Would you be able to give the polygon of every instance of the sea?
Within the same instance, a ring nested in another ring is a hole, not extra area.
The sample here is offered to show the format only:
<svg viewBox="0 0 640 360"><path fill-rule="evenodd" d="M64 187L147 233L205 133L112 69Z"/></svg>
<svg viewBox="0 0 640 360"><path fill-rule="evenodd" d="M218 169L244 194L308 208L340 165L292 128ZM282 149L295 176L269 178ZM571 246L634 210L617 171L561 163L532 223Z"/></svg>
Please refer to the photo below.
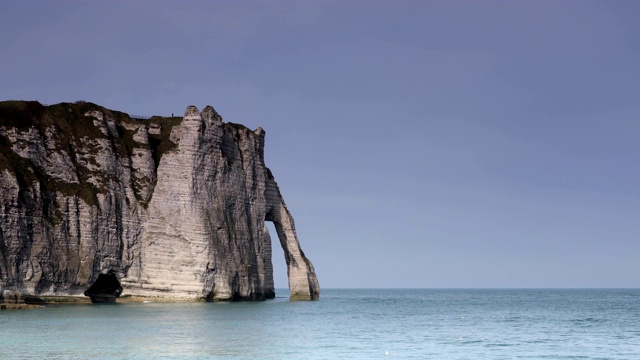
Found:
<svg viewBox="0 0 640 360"><path fill-rule="evenodd" d="M0 311L0 359L440 359L616 359L625 360L640 359L640 289L322 289L320 301L306 302L289 302L287 290L278 290L276 299L260 302L218 303L139 303L51 305L43 309Z"/></svg>

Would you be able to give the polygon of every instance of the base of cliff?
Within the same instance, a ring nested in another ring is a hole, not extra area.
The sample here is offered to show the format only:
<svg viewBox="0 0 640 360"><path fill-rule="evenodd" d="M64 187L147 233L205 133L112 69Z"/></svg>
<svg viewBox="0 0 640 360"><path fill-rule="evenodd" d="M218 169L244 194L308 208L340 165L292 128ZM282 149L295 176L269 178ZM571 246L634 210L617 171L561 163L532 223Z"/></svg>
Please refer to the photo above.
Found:
<svg viewBox="0 0 640 360"><path fill-rule="evenodd" d="M21 298L24 304L31 305L61 304L86 304L91 303L90 299L83 296L43 296L25 295Z"/></svg>

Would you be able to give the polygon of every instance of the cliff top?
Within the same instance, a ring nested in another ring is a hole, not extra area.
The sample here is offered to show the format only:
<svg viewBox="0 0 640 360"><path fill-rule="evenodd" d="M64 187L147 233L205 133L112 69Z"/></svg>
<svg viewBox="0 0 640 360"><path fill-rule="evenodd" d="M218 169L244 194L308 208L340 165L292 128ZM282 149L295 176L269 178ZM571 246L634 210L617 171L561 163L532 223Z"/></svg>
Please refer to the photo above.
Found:
<svg viewBox="0 0 640 360"><path fill-rule="evenodd" d="M91 175L90 167L80 163L75 154L78 148L87 148L84 143L93 139L109 139L117 155L123 158L131 156L136 148L142 145L133 139L137 130L142 125L153 127L155 131L149 131L149 144L156 167L164 153L172 149L177 145L170 139L171 129L182 121L182 117L170 117L154 116L147 119L133 119L129 114L109 109L91 102L79 101L72 103L65 102L48 106L35 101L0 101L0 130L4 129L3 133L12 129L21 132L25 132L34 129L41 134L52 131L54 141L45 146L54 146L48 151L69 153L77 171L78 184L69 184L49 176L29 159L18 155L10 149L15 146L14 140L0 134L0 170L8 169L18 175L19 182L28 183L37 179L48 188L78 195L88 203L93 204L96 200L95 195L103 190L99 185L86 181ZM96 117L89 114L100 114L104 117L113 120L113 135L106 132L96 123ZM100 150L94 149L94 153Z"/></svg>
<svg viewBox="0 0 640 360"><path fill-rule="evenodd" d="M23 186L37 180L49 190L57 190L70 195L74 194L79 196L89 204L96 204L96 194L104 192L104 187L98 182L104 182L105 176L95 176L96 168L79 157L96 154L102 150L94 145L96 140L106 140L120 159L129 158L141 147L147 147L151 152L156 170L163 155L177 147L176 139L171 136L173 128L187 118L196 118L211 121L215 120L226 128L250 132L260 137L264 136L264 131L260 128L253 131L243 125L234 123L222 123L222 117L210 106L206 106L201 112L193 105L187 107L184 116L154 116L148 117L132 116L124 112L109 109L91 102L81 101L70 103L66 102L50 105L44 105L37 101L10 101L0 101L0 170L6 169L15 174ZM50 132L50 142L40 145L47 147L48 154L68 154L76 173L73 177L77 180L70 182L51 177L44 171L41 164L36 164L27 156L16 154L16 147L23 147L17 142L24 141L16 138L17 133L27 134L33 132L43 135ZM148 140L141 143L136 135L141 127L145 127ZM89 182L90 178L99 180ZM78 150L86 154L77 154Z"/></svg>

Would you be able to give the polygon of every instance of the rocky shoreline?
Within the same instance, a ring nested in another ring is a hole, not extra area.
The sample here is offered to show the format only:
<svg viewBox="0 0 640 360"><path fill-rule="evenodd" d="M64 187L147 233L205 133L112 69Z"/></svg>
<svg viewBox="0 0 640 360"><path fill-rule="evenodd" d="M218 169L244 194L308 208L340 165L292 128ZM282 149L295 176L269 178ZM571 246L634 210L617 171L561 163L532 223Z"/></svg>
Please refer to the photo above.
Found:
<svg viewBox="0 0 640 360"><path fill-rule="evenodd" d="M89 297L81 296L42 296L40 297L28 297L25 302L11 303L0 303L0 310L13 310L36 309L44 308L48 305L88 305L93 303ZM116 304L120 303L188 303L207 302L203 299L198 299L183 297L174 297L170 298L158 296L146 296L124 295L119 297Z"/></svg>
<svg viewBox="0 0 640 360"><path fill-rule="evenodd" d="M46 307L42 305L26 304L14 304L8 303L10 304L0 304L0 310L19 310L34 309L42 308Z"/></svg>

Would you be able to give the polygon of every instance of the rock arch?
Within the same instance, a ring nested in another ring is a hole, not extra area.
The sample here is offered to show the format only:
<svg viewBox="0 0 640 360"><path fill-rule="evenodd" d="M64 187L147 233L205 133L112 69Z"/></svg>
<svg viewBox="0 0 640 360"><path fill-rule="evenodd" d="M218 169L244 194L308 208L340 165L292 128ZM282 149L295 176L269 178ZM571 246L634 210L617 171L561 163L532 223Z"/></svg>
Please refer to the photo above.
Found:
<svg viewBox="0 0 640 360"><path fill-rule="evenodd" d="M285 256L291 300L315 300L319 299L320 287L312 264L306 257L302 250L296 233L294 220L287 208L283 198L272 174L267 168L265 195L267 206L266 221L273 222Z"/></svg>

